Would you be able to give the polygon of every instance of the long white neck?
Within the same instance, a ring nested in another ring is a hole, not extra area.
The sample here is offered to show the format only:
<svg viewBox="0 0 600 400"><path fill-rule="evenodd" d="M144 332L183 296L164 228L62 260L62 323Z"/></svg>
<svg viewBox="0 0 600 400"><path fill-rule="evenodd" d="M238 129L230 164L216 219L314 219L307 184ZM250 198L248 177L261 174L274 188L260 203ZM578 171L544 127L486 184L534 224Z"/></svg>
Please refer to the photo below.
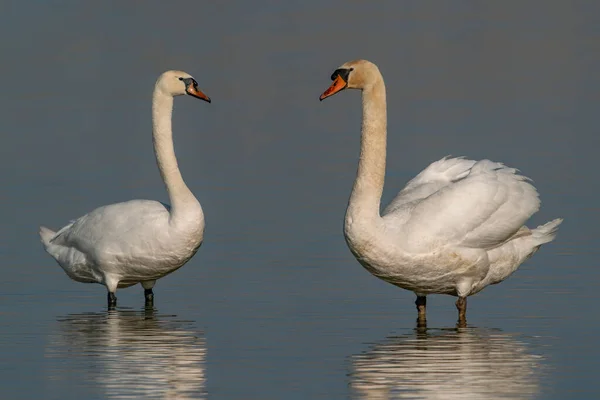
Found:
<svg viewBox="0 0 600 400"><path fill-rule="evenodd" d="M172 134L172 119L173 97L165 94L157 88L154 92L152 105L153 127L153 140L154 148L157 164L168 193L171 207L170 213L172 222L177 221L192 213L203 220L202 210L199 203L185 183L180 172L174 150Z"/></svg>
<svg viewBox="0 0 600 400"><path fill-rule="evenodd" d="M385 85L380 73L374 84L364 89L362 93L362 107L363 113L360 157L357 174L350 198L346 215L346 222L357 221L367 222L380 219L380 204L384 183L386 160L387 113Z"/></svg>

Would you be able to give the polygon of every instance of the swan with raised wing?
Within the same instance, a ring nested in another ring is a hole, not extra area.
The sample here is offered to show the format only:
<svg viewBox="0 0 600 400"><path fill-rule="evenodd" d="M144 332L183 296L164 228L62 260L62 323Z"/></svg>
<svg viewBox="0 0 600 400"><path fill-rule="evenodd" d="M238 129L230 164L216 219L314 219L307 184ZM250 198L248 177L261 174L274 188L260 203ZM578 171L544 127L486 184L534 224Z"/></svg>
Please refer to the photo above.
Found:
<svg viewBox="0 0 600 400"><path fill-rule="evenodd" d="M167 71L160 76L155 85L152 101L153 141L157 164L168 193L170 205L150 200L134 200L100 207L75 220L56 232L40 226L40 236L45 249L59 264L70 278L78 282L103 284L108 289L108 305L113 308L116 304L115 289L128 287L139 283L143 286L146 302L152 303L154 295L152 289L158 279L180 268L194 255L202 243L205 225L203 211L199 203L182 178L175 155L172 137L172 113L174 97L185 94L209 102L210 98L199 89L196 80L190 75L181 71Z"/></svg>
<svg viewBox="0 0 600 400"><path fill-rule="evenodd" d="M320 101L347 88L362 90L362 127L360 156L357 173L345 216L344 233L347 244L356 258L369 272L385 281L415 293L419 320L425 322L426 296L430 294L446 294L459 297L456 303L460 325L466 324L466 299L489 285L499 283L508 277L543 244L553 240L562 219L556 219L534 229L527 228L524 224L539 208L540 202L537 192L528 179L505 165L487 160L474 161L462 158L444 158L431 164L408 183L381 214L380 205L384 182L386 154L387 119L386 92L383 77L375 64L365 60L357 60L342 64L331 76L333 83L320 97Z"/></svg>

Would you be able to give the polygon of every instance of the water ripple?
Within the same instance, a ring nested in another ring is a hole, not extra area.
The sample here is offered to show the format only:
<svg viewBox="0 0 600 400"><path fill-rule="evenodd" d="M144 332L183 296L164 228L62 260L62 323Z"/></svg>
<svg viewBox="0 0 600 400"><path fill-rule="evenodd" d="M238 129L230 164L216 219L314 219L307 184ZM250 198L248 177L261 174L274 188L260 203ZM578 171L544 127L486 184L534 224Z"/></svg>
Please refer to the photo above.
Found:
<svg viewBox="0 0 600 400"><path fill-rule="evenodd" d="M472 328L455 329L417 329L414 333L388 338L372 346L369 351L352 357L351 386L358 398L375 399L530 399L539 394L541 357L530 353L527 345L510 335L496 330Z"/></svg>
<svg viewBox="0 0 600 400"><path fill-rule="evenodd" d="M206 346L202 333L195 329L192 322L179 320L174 316L159 315L154 308L141 311L125 310L114 310L103 313L71 314L58 319L58 329L50 336L45 355L54 359L48 377L49 381L67 381L80 386L97 387L109 398L181 399L192 398L196 399L205 397L205 370Z"/></svg>

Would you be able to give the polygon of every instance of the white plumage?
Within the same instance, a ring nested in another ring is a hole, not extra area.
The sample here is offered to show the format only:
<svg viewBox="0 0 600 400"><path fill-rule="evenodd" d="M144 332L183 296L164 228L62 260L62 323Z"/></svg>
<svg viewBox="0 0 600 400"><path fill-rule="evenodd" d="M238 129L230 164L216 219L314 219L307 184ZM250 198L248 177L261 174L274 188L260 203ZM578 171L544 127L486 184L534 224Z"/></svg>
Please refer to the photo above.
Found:
<svg viewBox="0 0 600 400"><path fill-rule="evenodd" d="M209 98L198 89L196 81L187 73L179 71L167 71L157 80L153 97L153 136L157 163L169 194L171 206L149 200L134 200L100 207L70 223L57 232L40 226L40 237L47 252L54 257L70 278L79 282L104 284L108 290L109 305L116 305L115 289L141 283L144 288L147 302L153 300L152 288L156 280L174 271L183 265L195 254L202 242L204 229L204 217L202 208L183 180L177 165L172 140L171 120L174 96L186 94L211 102Z"/></svg>
<svg viewBox="0 0 600 400"><path fill-rule="evenodd" d="M539 208L540 202L537 191L526 177L520 175L516 169L488 160L475 161L462 158L444 158L433 163L411 180L380 215L379 211L385 172L387 123L386 94L382 75L374 64L363 59L346 63L334 72L332 86L321 96L321 100L347 88L362 89L363 116L360 157L358 171L346 213L344 233L350 249L364 267L377 277L400 287L416 293L420 318L425 319L425 296L429 294L446 294L458 296L459 321L466 324L466 297L507 278L543 244L552 241L562 219L556 219L531 231L524 224Z"/></svg>
<svg viewBox="0 0 600 400"><path fill-rule="evenodd" d="M414 277L409 284L414 291L422 295L438 293L466 296L474 294L488 285L502 281L515 271L522 262L533 254L541 245L554 239L560 219L554 220L532 231L523 225L539 208L540 203L537 192L526 177L519 175L515 169L487 160L476 161L459 158L444 158L433 163L413 179L384 210L382 218L387 231L396 234L396 245L406 255L413 255L412 262L409 258L406 262L427 270L433 269L438 276L426 282L418 276L428 276L414 269ZM386 280L396 283L396 277L388 276Z"/></svg>

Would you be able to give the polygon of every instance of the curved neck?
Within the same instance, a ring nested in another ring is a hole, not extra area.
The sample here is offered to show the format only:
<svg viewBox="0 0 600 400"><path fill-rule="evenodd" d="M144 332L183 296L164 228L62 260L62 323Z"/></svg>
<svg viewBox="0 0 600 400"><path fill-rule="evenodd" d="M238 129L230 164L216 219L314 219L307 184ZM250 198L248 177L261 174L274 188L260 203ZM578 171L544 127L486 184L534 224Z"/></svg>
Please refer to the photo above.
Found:
<svg viewBox="0 0 600 400"><path fill-rule="evenodd" d="M173 97L162 93L159 89L155 89L153 96L152 110L153 122L153 141L155 154L158 167L168 193L171 207L170 213L172 218L178 214L194 206L199 204L194 196L185 183L180 172L174 150L172 135L172 119Z"/></svg>
<svg viewBox="0 0 600 400"><path fill-rule="evenodd" d="M380 204L384 183L386 160L387 113L385 85L383 79L380 74L375 83L367 88L363 89L362 96L362 108L363 112L360 157L357 174L348 205L347 215L352 218L380 218Z"/></svg>

